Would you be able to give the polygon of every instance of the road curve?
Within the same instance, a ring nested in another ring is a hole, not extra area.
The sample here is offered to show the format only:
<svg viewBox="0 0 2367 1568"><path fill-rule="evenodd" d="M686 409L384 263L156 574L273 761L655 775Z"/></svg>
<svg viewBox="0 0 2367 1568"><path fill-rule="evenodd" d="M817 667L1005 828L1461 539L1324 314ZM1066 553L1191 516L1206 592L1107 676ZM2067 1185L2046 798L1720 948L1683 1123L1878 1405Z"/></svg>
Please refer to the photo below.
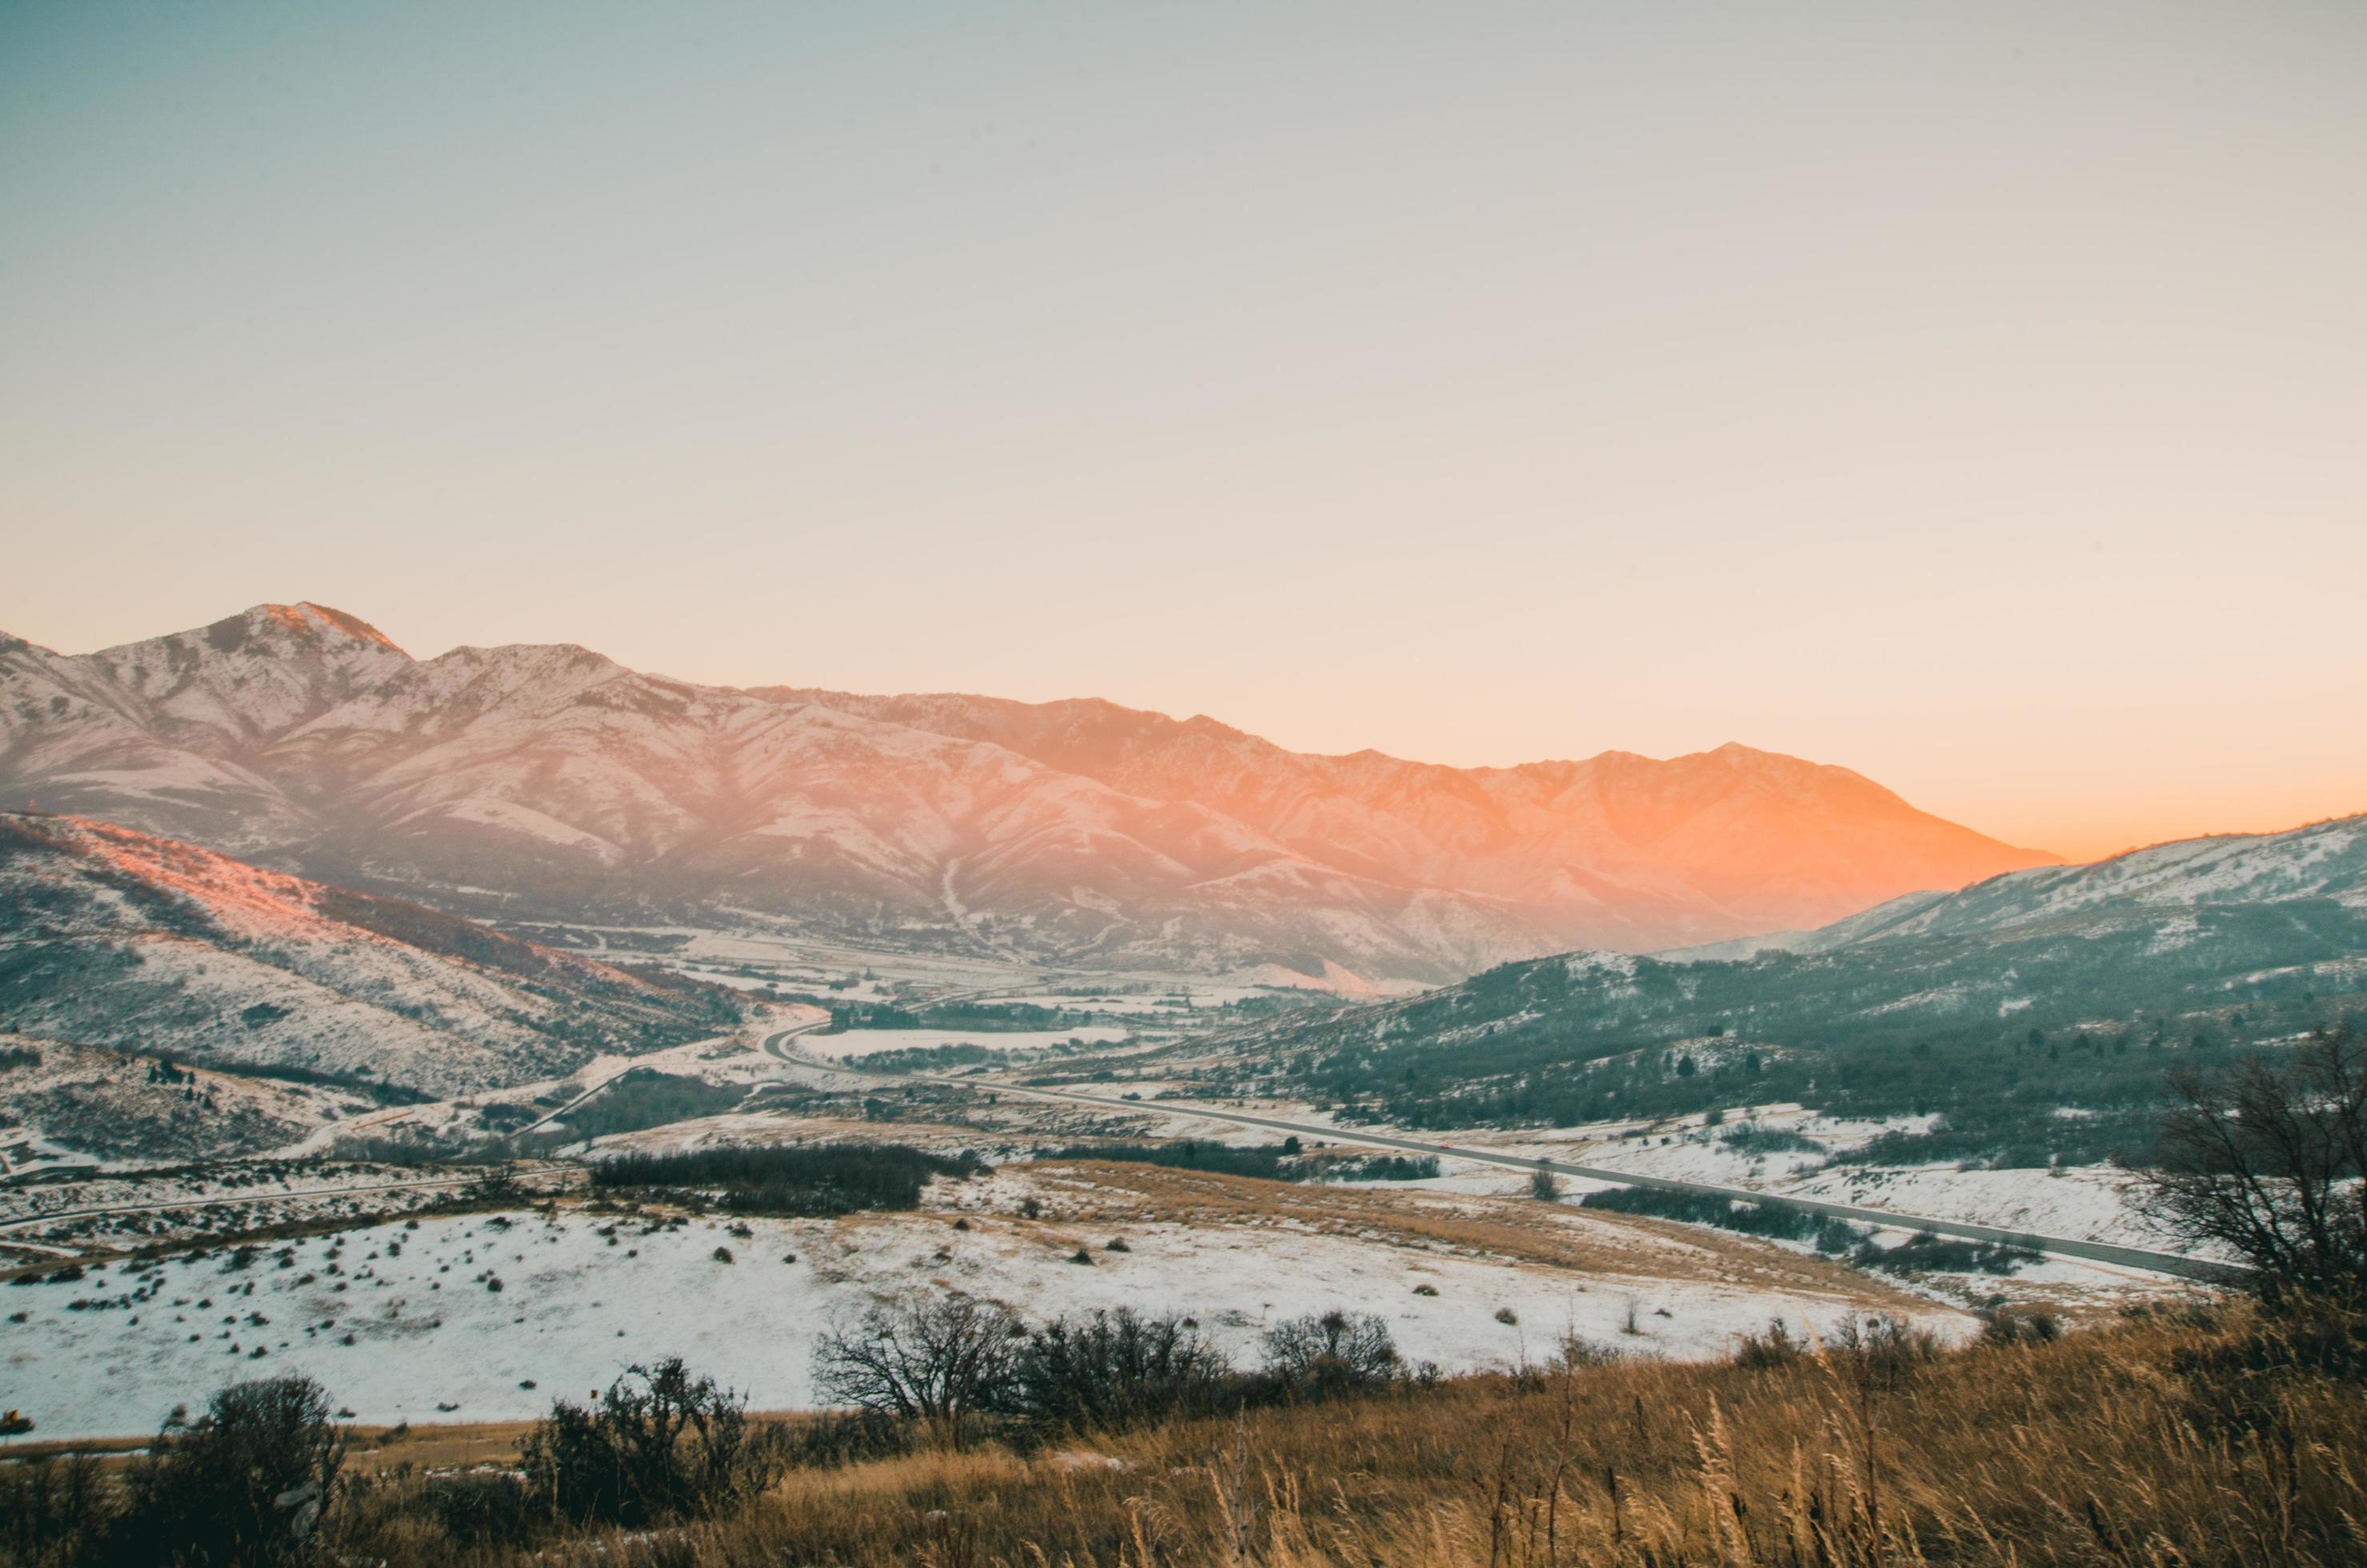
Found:
<svg viewBox="0 0 2367 1568"><path fill-rule="evenodd" d="M763 1038L760 1043L764 1051L787 1063L828 1071L856 1071L858 1075L882 1077L886 1075L873 1074L860 1074L859 1070L845 1069L834 1062L816 1062L792 1055L785 1047L786 1041L825 1028L833 1020L826 1015L821 1018L778 1031Z"/></svg>

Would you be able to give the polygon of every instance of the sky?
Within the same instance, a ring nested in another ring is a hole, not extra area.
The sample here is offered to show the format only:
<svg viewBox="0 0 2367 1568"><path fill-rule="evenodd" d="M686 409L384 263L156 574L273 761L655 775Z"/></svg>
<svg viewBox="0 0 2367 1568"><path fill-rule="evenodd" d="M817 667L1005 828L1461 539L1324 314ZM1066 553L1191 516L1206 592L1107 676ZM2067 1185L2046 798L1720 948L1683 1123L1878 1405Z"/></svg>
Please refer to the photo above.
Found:
<svg viewBox="0 0 2367 1568"><path fill-rule="evenodd" d="M0 629L75 653L303 597L351 610L423 656L462 643L572 642L688 680L1108 699L1225 721L1303 750L1385 752L1464 765L1748 744L1846 765L1985 833L2079 858L2196 832L2270 829L2367 807L2367 8L2338 3L1522 4L858 5L0 4Z"/></svg>

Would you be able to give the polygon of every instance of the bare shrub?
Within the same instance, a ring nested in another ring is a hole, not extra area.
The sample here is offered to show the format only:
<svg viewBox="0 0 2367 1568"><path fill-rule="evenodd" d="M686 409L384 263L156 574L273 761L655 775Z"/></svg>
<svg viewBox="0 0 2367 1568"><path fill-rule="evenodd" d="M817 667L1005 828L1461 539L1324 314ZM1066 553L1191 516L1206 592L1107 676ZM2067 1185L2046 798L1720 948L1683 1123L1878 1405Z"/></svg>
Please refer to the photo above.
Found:
<svg viewBox="0 0 2367 1568"><path fill-rule="evenodd" d="M1549 1369L1557 1373L1571 1373L1614 1365L1625 1358L1625 1353L1611 1346L1589 1339L1569 1328L1556 1340Z"/></svg>
<svg viewBox="0 0 2367 1568"><path fill-rule="evenodd" d="M693 1377L679 1358L669 1358L651 1367L631 1366L590 1409L560 1399L521 1446L523 1470L538 1500L552 1513L567 1520L637 1525L675 1517L702 1515L762 1490L778 1472L784 1461L776 1434L751 1427L744 1415L745 1398L703 1376Z"/></svg>
<svg viewBox="0 0 2367 1568"><path fill-rule="evenodd" d="M334 1498L345 1452L345 1440L332 1420L332 1403L318 1383L304 1376L289 1375L234 1384L215 1393L203 1415L180 1433L160 1432L148 1459L132 1471L120 1536L142 1543L161 1560L247 1566L289 1562L302 1552Z"/></svg>
<svg viewBox="0 0 2367 1568"><path fill-rule="evenodd" d="M1335 1310L1285 1321L1266 1330L1263 1340L1267 1371L1286 1393L1297 1396L1321 1396L1370 1391L1403 1378L1407 1370L1386 1323L1376 1315Z"/></svg>
<svg viewBox="0 0 2367 1568"><path fill-rule="evenodd" d="M420 1506L454 1544L465 1548L521 1545L530 1538L537 1526L548 1517L541 1501L520 1475L477 1472L430 1478L421 1488Z"/></svg>
<svg viewBox="0 0 2367 1568"><path fill-rule="evenodd" d="M2059 1316L2043 1308L1999 1306L1980 1313L1982 1344L2014 1346L2050 1344L2061 1336L2063 1326Z"/></svg>
<svg viewBox="0 0 2367 1568"><path fill-rule="evenodd" d="M814 1381L821 1394L834 1403L937 1424L957 1445L965 1442L972 1418L1007 1401L1024 1336L1023 1325L1006 1308L966 1296L919 1294L866 1308L857 1317L823 1334L814 1348Z"/></svg>
<svg viewBox="0 0 2367 1568"><path fill-rule="evenodd" d="M114 1502L95 1456L72 1454L61 1457L43 1455L26 1462L0 1464L0 1562L67 1565L94 1561L115 1518Z"/></svg>
<svg viewBox="0 0 2367 1568"><path fill-rule="evenodd" d="M1739 1336L1735 1359L1737 1366L1747 1369L1762 1370L1788 1367L1798 1362L1809 1348L1807 1339L1793 1333L1784 1318L1777 1317L1770 1320L1764 1331L1755 1334L1747 1332Z"/></svg>
<svg viewBox="0 0 2367 1568"><path fill-rule="evenodd" d="M1845 1318L1825 1343L1826 1355L1842 1365L1853 1381L1886 1391L1901 1385L1919 1370L1938 1360L1942 1346L1936 1332L1893 1316L1871 1314Z"/></svg>
<svg viewBox="0 0 2367 1568"><path fill-rule="evenodd" d="M1009 1400L1011 1407L1039 1426L1070 1430L1120 1427L1214 1410L1221 1401L1233 1369L1227 1358L1193 1320L1172 1313L1150 1317L1122 1308L1050 1322L1027 1338L1017 1358Z"/></svg>
<svg viewBox="0 0 2367 1568"><path fill-rule="evenodd" d="M2171 1228L2189 1241L2225 1248L2243 1261L2250 1286L2265 1296L2328 1295L2356 1301L2367 1292L2367 1041L2346 1028L2316 1031L2289 1053L2250 1055L2225 1073L2174 1072L2168 1080L2176 1101L2158 1131L2158 1165L2147 1177Z"/></svg>
<svg viewBox="0 0 2367 1568"><path fill-rule="evenodd" d="M916 1424L876 1410L824 1412L792 1430L789 1439L789 1461L798 1469L823 1469L902 1455L915 1449Z"/></svg>

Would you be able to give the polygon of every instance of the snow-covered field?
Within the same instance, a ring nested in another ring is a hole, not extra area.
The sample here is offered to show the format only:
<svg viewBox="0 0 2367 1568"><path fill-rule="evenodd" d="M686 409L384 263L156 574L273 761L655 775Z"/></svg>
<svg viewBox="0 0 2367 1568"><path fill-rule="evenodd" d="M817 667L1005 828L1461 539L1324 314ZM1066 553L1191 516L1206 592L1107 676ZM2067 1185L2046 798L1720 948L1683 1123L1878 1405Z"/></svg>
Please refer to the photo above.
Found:
<svg viewBox="0 0 2367 1568"><path fill-rule="evenodd" d="M10 1288L0 1300L26 1319L9 1325L0 1396L55 1437L142 1433L229 1381L293 1369L311 1374L363 1421L490 1420L535 1415L559 1394L581 1399L633 1362L674 1353L746 1390L756 1408L811 1406L813 1344L832 1321L873 1300L912 1289L957 1290L1005 1301L1033 1317L1124 1305L1195 1312L1231 1351L1250 1358L1265 1325L1337 1306L1382 1313L1406 1354L1454 1370L1546 1358L1565 1331L1638 1352L1683 1358L1717 1355L1773 1315L1825 1326L1861 1302L1839 1289L1770 1290L1704 1267L1698 1248L1628 1239L1633 1265L1583 1272L1373 1229L1329 1231L1275 1221L1189 1224L1112 1219L1030 1221L1002 1211L1010 1177L963 1185L973 1210L821 1221L751 1220L747 1237L716 1219L667 1228L590 1214L427 1217L285 1244L236 1268L226 1255L93 1267L84 1279ZM1965 1332L1968 1320L1936 1304L1924 1315L1949 1333ZM1553 1220L1599 1240L1598 1222L1567 1210ZM1642 1334L1622 1333L1632 1304Z"/></svg>
<svg viewBox="0 0 2367 1568"><path fill-rule="evenodd" d="M2174 1247L2180 1244L2151 1222L2127 1173L2108 1167L1961 1171L1951 1165L1908 1167L1838 1167L1772 1188L1790 1195L1895 1210L1932 1218L2022 1229L2044 1234L2143 1247Z"/></svg>
<svg viewBox="0 0 2367 1568"><path fill-rule="evenodd" d="M1794 1106L1772 1106L1710 1128L1697 1116L1671 1119L1644 1133L1631 1119L1559 1129L1460 1129L1452 1137L1460 1145L1646 1176L1732 1186L1778 1195L1862 1205L1920 1217L2018 1228L2049 1235L2149 1248L2177 1245L2146 1213L2142 1194L2126 1171L2104 1165L2060 1168L1963 1169L1953 1164L1902 1167L1828 1164L1829 1156L1856 1150L1885 1131L1926 1131L1931 1117L1851 1119L1823 1117ZM1797 1133L1818 1147L1760 1152L1730 1140L1747 1128ZM1250 1105L1257 1113L1356 1131L1331 1115L1285 1100ZM1251 1142L1275 1136L1206 1119L1188 1134ZM1157 1106L1160 1111L1179 1119L1186 1113L1177 1106Z"/></svg>

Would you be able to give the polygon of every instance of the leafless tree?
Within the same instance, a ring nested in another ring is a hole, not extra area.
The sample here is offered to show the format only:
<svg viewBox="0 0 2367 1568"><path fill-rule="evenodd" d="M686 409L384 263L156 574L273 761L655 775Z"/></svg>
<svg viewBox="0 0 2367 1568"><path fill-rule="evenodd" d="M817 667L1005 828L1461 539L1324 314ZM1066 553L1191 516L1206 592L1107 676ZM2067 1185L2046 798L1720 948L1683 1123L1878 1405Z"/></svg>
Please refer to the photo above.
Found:
<svg viewBox="0 0 2367 1568"><path fill-rule="evenodd" d="M1281 1322L1269 1328L1263 1336L1268 1372L1293 1392L1343 1392L1381 1385L1402 1376L1406 1369L1386 1323L1376 1315L1335 1310Z"/></svg>
<svg viewBox="0 0 2367 1568"><path fill-rule="evenodd" d="M917 1294L873 1306L822 1335L814 1352L815 1384L832 1402L942 1425L956 1444L963 1440L970 1417L1002 1402L1010 1388L1025 1330L1008 1309L967 1296Z"/></svg>
<svg viewBox="0 0 2367 1568"><path fill-rule="evenodd" d="M2174 1073L2169 1081L2176 1101L2160 1129L2158 1166L2148 1178L2169 1222L2184 1238L2225 1248L2247 1264L2253 1285L2263 1293L2360 1296L2367 1281L2367 1042L2349 1028L2317 1030L2298 1047L2252 1055L2224 1073Z"/></svg>

